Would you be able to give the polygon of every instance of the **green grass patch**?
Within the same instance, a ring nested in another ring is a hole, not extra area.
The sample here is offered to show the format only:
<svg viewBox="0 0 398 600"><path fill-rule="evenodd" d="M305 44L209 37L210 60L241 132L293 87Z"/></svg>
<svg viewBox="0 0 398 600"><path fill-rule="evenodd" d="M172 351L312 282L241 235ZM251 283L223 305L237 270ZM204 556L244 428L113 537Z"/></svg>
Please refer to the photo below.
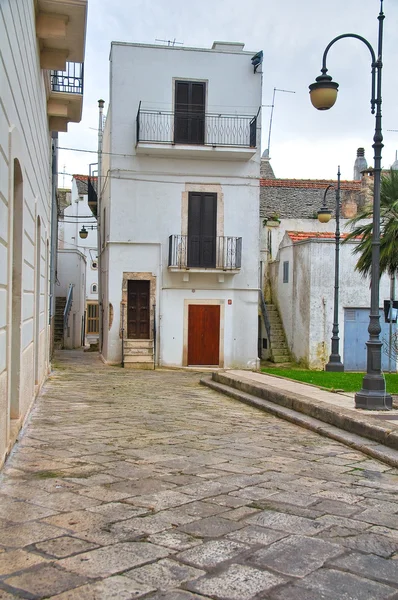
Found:
<svg viewBox="0 0 398 600"><path fill-rule="evenodd" d="M364 373L354 372L337 372L317 371L301 369L263 368L262 372L266 374L278 376L291 379L323 388L334 391L355 392L361 390ZM398 394L398 374L394 373L393 374L385 373L387 392L391 394Z"/></svg>

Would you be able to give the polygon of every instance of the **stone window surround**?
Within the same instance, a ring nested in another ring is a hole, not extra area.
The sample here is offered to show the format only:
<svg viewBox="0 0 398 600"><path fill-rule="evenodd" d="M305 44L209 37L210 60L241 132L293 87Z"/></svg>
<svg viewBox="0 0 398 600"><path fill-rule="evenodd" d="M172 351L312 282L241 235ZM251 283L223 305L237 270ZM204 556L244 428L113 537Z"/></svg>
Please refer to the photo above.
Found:
<svg viewBox="0 0 398 600"><path fill-rule="evenodd" d="M146 280L150 282L149 307L150 314L149 335L149 339L153 341L154 312L154 305L156 302L156 277L150 272L123 272L122 287L122 300L120 306L120 323L123 322L124 334L124 339L127 339L127 312L128 280ZM122 328L120 328L119 337L122 338Z"/></svg>
<svg viewBox="0 0 398 600"><path fill-rule="evenodd" d="M181 235L188 235L188 212L189 192L206 193L215 193L217 196L217 223L216 234L218 238L224 235L224 195L222 191L222 186L219 184L205 184L185 183L185 190L182 194L181 217Z"/></svg>
<svg viewBox="0 0 398 600"><path fill-rule="evenodd" d="M183 329L183 357L182 366L192 366L188 364L188 319L189 305L220 305L220 325L219 348L219 363L218 368L224 368L224 335L225 313L225 300L211 299L199 299L195 300L191 299L185 299L184 302Z"/></svg>

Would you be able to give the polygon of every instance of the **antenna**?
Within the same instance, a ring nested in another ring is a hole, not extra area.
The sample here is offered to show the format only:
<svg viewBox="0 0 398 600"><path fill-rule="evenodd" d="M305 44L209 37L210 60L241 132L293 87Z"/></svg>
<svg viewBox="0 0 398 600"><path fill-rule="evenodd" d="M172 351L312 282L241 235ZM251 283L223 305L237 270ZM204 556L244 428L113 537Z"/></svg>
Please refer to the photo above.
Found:
<svg viewBox="0 0 398 600"><path fill-rule="evenodd" d="M271 107L270 122L269 126L268 147L267 146L268 154L269 157L270 146L271 132L272 127L273 115L275 103L275 96L276 92L290 93L294 94L295 92L296 91L287 90L276 88L274 87L273 91L273 95Z"/></svg>
<svg viewBox="0 0 398 600"><path fill-rule="evenodd" d="M174 37L174 40L173 40L155 39L156 42L160 42L167 43L168 46L172 46L173 47L176 45L181 45L185 44L182 42L178 42Z"/></svg>
<svg viewBox="0 0 398 600"><path fill-rule="evenodd" d="M65 178L66 170L66 166L64 163L63 168L64 168L63 173L63 188L65 188Z"/></svg>

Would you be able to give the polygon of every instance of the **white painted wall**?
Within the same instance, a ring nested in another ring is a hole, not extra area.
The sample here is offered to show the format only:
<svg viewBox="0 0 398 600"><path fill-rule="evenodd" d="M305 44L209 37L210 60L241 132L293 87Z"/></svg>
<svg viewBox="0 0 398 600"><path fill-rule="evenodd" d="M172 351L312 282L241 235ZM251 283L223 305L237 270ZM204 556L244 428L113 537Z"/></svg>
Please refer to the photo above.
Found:
<svg viewBox="0 0 398 600"><path fill-rule="evenodd" d="M0 246L0 466L8 450L10 418L15 419L16 427L20 426L48 372L49 366L48 285L51 190L51 144L46 111L47 101L46 92L49 74L41 70L39 64L39 50L35 32L34 0L3 0L0 4ZM17 301L12 292L12 273L17 261L16 247L22 245L21 263L23 267L22 271L20 304L21 318L13 320L12 305ZM17 220L18 193L14 193L14 166L18 172L18 163L21 170L22 181L20 189L22 200L18 216L22 218L21 239L13 239L13 223Z"/></svg>
<svg viewBox="0 0 398 600"><path fill-rule="evenodd" d="M307 241L291 243L285 235L276 260L270 266L270 274L290 350L294 359L308 364L311 368L322 369L329 359L333 320L335 248L334 240L311 239ZM340 246L339 315L340 354L344 363L344 309L349 308L366 308L370 306L370 294L369 279L363 277L354 269L358 257L351 252L356 242ZM390 297L390 279L385 274L380 281L380 308L383 308L383 300ZM282 284L282 263L289 259L291 283Z"/></svg>
<svg viewBox="0 0 398 600"><path fill-rule="evenodd" d="M229 160L210 158L173 158L139 155L135 152L136 130L136 116L140 101L153 108L173 109L174 78L207 81L207 112L256 115L261 102L261 74L254 75L250 59L253 53L229 52L113 43L111 51L111 103L104 134L104 144L113 154L103 162L102 179L104 183L101 211L102 224L101 233L104 244L101 256L102 284L104 311L103 355L108 362L121 362L120 311L123 272L151 272L156 278L159 363L172 366L181 366L183 350L183 301L192 298L226 300L232 299L232 305L225 305L225 335L224 340L225 366L253 366L257 358L258 272L259 238L258 231L260 150L248 161L235 160L233 149ZM183 233L183 197L187 190L212 191L215 185L224 199L223 235L243 237L242 270L236 275L226 274L222 283L216 273L189 273L189 281L183 281L182 273L170 273L168 267L168 239L170 235ZM109 329L109 303L114 307L113 323ZM260 143L260 118L257 135Z"/></svg>
<svg viewBox="0 0 398 600"><path fill-rule="evenodd" d="M88 204L88 194L79 195L75 178L72 178L71 203L64 211L59 220L59 232L58 236L59 242L58 246L60 250L75 250L83 254L86 260L85 286L84 293L84 307L87 301L98 301L98 267L97 234L97 220L92 214ZM63 287L68 287L70 282L68 279L71 269L66 263L69 259L73 265L75 261L75 253L64 253L63 260L58 262L57 276ZM88 233L87 238L83 240L78 233L82 228L84 225ZM90 335L90 342L99 337ZM97 291L93 291L95 285Z"/></svg>
<svg viewBox="0 0 398 600"><path fill-rule="evenodd" d="M81 340L82 326L86 303L85 295L86 287L86 258L84 254L77 250L70 250L64 249L58 251L58 269L64 275L59 281L60 285L56 286L56 297L67 297L70 284L73 284L73 300L67 326L64 332L64 347L69 349L81 347Z"/></svg>

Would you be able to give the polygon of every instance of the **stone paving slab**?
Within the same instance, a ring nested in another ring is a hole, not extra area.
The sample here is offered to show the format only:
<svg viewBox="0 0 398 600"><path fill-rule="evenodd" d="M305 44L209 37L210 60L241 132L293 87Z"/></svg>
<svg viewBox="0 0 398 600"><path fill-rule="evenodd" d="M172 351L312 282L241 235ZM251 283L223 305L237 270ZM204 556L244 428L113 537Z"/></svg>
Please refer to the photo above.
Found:
<svg viewBox="0 0 398 600"><path fill-rule="evenodd" d="M27 599L100 600L141 598L145 600L337 600L390 599L398 597L397 561L398 557L398 469L317 433L235 401L200 385L201 373L165 370L134 372L104 365L95 354L67 350L57 355L56 370L45 385L30 418L0 476L0 600Z"/></svg>

